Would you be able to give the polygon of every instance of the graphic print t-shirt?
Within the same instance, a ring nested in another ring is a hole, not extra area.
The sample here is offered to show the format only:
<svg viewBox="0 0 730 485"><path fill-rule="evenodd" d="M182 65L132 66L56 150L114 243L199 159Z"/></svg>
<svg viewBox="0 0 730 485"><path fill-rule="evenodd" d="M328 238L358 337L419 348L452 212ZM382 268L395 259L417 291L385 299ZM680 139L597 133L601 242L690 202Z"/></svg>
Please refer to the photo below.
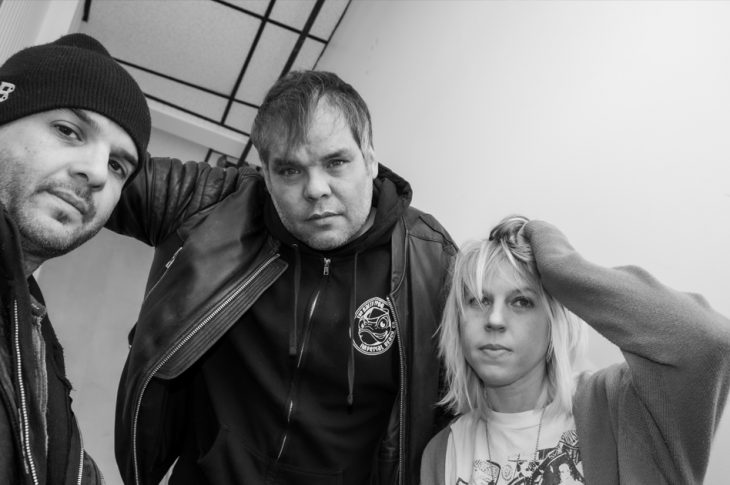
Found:
<svg viewBox="0 0 730 485"><path fill-rule="evenodd" d="M446 484L454 485L571 485L584 483L582 465L573 416L562 416L555 418L544 418L540 427L541 409L519 413L505 413L489 412L488 425L474 412L461 417L451 425L446 458ZM487 429L489 433L489 447L487 443Z"/></svg>

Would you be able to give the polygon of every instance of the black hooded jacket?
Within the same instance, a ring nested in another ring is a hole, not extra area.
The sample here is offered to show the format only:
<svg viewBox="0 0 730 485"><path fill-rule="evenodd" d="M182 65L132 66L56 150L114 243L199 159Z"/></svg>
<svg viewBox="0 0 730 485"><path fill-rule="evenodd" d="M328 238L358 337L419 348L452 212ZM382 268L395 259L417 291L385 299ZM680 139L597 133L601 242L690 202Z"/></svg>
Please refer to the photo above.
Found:
<svg viewBox="0 0 730 485"><path fill-rule="evenodd" d="M179 455L175 473L180 484L202 472L214 483L248 483L252 473L285 483L347 483L348 477L369 476L370 483L417 483L420 452L441 423L435 405L439 391L439 369L434 336L441 313L445 281L456 248L445 230L430 216L410 207L410 186L399 177L380 165L374 200L377 211L373 228L346 246L327 253L314 252L284 231L266 192L262 177L253 170L224 170L167 159L154 159L126 192L108 227L157 246L147 292L133 336L118 398L116 441L117 458L126 483L156 483ZM346 465L324 472L321 464L340 462L350 452L345 449L324 457L316 443L327 443L330 448L350 446L363 457L349 472Z"/></svg>

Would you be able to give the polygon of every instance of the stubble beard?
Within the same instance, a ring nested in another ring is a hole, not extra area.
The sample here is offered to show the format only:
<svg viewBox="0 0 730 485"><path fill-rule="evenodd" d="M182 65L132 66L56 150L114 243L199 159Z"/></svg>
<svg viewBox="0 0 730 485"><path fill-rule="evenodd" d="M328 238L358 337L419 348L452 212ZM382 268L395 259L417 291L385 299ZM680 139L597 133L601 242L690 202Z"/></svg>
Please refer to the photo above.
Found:
<svg viewBox="0 0 730 485"><path fill-rule="evenodd" d="M97 222L91 225L84 225L74 230L68 230L65 225L70 222L68 216L61 211L51 214L39 216L36 211L28 207L31 197L39 192L23 194L20 187L12 187L11 184L0 181L0 201L18 229L20 237L20 246L26 258L42 262L65 254L80 246L101 230L103 222ZM55 222L45 221L41 218L55 219ZM49 224L57 224L61 227L49 227Z"/></svg>
<svg viewBox="0 0 730 485"><path fill-rule="evenodd" d="M282 209L274 197L272 199L276 210L282 223L288 232L311 248L320 251L326 251L336 249L345 245L355 238L360 235L369 218L372 207L372 192L366 203L364 202L353 211L348 212L349 220L355 222L344 231L340 233L336 233L326 238L321 237L323 231L317 231L310 233L298 230L295 222Z"/></svg>
<svg viewBox="0 0 730 485"><path fill-rule="evenodd" d="M16 214L11 214L17 225L21 238L21 247L24 253L37 259L43 261L67 254L86 242L102 229L101 223L93 226L85 226L73 231L54 230L48 227L30 214L21 211ZM64 215L55 215L57 222L63 225Z"/></svg>

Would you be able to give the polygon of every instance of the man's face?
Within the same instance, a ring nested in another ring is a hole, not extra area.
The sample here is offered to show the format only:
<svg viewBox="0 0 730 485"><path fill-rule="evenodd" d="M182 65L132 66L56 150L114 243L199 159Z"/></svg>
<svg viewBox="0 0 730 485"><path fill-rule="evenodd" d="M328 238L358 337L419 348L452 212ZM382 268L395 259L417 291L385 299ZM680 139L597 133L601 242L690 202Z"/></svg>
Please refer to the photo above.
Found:
<svg viewBox="0 0 730 485"><path fill-rule="evenodd" d="M363 233L372 225L371 209L373 180L377 175L377 164L374 160L366 161L345 120L338 109L321 99L316 109L303 144L289 149L282 143L271 150L268 164L264 168L266 184L278 213L286 229L298 239L314 249L327 250L340 247Z"/></svg>
<svg viewBox="0 0 730 485"><path fill-rule="evenodd" d="M72 250L97 233L107 220L119 199L124 183L133 172L138 160L136 147L129 135L114 122L99 114L82 110L60 109L31 115L0 126L0 202L18 226L26 259L39 263Z"/></svg>

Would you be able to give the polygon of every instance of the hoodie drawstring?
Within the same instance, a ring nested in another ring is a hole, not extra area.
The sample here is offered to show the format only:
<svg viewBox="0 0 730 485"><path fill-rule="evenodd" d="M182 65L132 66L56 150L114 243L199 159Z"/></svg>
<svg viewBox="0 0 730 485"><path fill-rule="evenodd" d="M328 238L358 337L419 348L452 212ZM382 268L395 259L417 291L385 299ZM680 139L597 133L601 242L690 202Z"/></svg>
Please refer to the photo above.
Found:
<svg viewBox="0 0 730 485"><path fill-rule="evenodd" d="M348 393L347 400L348 410L352 410L354 399L354 385L355 365L354 354L355 312L355 308L357 285L357 270L358 254L357 251L354 255L353 263L352 284L350 297L349 314L350 321L349 334L350 340L348 362L347 366L348 388Z"/></svg>

